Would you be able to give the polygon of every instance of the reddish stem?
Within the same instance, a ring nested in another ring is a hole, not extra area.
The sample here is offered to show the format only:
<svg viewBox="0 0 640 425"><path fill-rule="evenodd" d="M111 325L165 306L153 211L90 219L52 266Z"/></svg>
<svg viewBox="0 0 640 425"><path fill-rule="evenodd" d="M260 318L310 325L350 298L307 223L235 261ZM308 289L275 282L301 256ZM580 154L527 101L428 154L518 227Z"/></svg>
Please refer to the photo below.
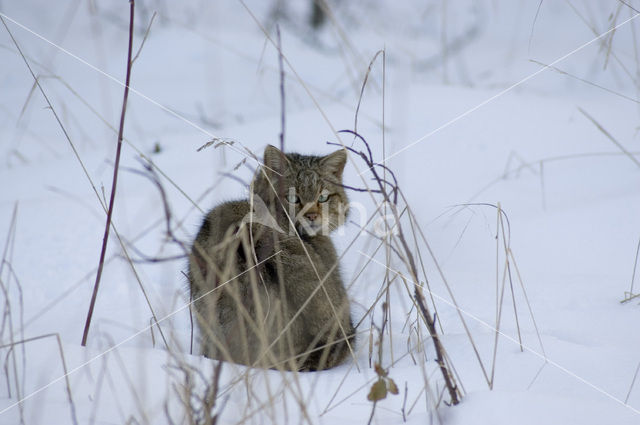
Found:
<svg viewBox="0 0 640 425"><path fill-rule="evenodd" d="M130 80L132 60L133 29L134 19L134 0L129 0L130 4L130 13L129 32L128 51L126 75L124 95L119 128L116 154L111 192L105 228L97 273L83 335L81 345L86 346L87 339L96 300L104 264L111 224L114 205L117 182L123 135L127 101L128 97Z"/></svg>

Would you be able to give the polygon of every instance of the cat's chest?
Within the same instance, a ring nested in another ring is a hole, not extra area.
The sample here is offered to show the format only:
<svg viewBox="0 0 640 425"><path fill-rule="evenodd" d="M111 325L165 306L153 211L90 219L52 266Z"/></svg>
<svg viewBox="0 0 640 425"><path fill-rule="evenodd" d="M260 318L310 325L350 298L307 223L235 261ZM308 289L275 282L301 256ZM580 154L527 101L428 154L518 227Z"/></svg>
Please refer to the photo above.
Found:
<svg viewBox="0 0 640 425"><path fill-rule="evenodd" d="M327 237L319 236L321 237L316 237L307 242L307 246L317 254L323 261L323 263L331 265L335 262L336 258L336 253L335 248L331 240Z"/></svg>

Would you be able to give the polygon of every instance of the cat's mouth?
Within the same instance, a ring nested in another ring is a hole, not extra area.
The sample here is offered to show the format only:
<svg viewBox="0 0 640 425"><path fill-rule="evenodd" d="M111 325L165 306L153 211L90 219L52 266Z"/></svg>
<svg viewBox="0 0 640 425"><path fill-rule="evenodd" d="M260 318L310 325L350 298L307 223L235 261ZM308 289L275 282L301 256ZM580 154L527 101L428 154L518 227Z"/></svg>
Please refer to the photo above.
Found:
<svg viewBox="0 0 640 425"><path fill-rule="evenodd" d="M299 220L297 224L297 228L298 232L302 235L311 236L315 236L319 234L327 234L326 229L322 222L311 221L305 220Z"/></svg>

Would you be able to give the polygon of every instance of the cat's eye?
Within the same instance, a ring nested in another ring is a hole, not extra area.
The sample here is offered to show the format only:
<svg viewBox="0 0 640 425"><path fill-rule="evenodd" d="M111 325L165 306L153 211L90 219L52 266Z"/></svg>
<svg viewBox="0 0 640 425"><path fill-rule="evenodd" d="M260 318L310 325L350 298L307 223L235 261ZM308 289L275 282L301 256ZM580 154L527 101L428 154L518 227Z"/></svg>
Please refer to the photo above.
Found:
<svg viewBox="0 0 640 425"><path fill-rule="evenodd" d="M300 202L300 198L296 195L291 193L287 195L287 201L292 204L296 204Z"/></svg>
<svg viewBox="0 0 640 425"><path fill-rule="evenodd" d="M330 195L322 193L318 198L318 202L321 203L327 202L329 198L329 196Z"/></svg>

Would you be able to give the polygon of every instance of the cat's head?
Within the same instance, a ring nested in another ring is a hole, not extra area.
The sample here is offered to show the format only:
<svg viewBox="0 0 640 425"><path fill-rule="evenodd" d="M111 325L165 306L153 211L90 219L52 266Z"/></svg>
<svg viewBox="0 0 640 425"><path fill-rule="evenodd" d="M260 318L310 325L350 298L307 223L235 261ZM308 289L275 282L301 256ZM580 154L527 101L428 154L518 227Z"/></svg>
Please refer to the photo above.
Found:
<svg viewBox="0 0 640 425"><path fill-rule="evenodd" d="M300 235L314 236L319 234L327 235L345 222L348 209L348 200L342 185L342 176L347 157L345 149L339 150L325 156L302 155L294 153L285 154L276 147L268 145L264 152L264 164L257 172L253 182L253 192L273 211L286 212Z"/></svg>

